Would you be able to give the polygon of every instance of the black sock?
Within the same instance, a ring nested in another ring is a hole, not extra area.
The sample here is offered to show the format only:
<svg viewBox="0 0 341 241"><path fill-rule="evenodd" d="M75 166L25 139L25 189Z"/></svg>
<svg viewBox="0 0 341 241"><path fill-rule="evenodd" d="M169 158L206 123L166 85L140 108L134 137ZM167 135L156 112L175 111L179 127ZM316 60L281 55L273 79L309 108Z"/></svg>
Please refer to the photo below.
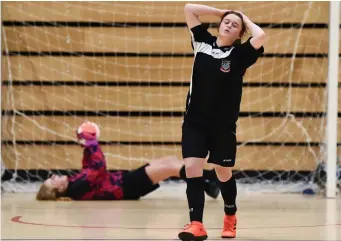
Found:
<svg viewBox="0 0 341 241"><path fill-rule="evenodd" d="M226 215L233 215L236 213L237 209L236 204L237 188L235 179L233 176L226 182L220 182L221 194L223 198L224 202L224 210Z"/></svg>
<svg viewBox="0 0 341 241"><path fill-rule="evenodd" d="M203 218L203 214L205 198L204 187L204 182L202 177L198 177L194 178L188 178L187 181L187 187L186 192L187 196L190 215L190 221L197 221L202 222Z"/></svg>
<svg viewBox="0 0 341 241"><path fill-rule="evenodd" d="M186 173L185 166L182 166L181 170L180 168L180 174L179 174L181 179L186 181Z"/></svg>
<svg viewBox="0 0 341 241"><path fill-rule="evenodd" d="M203 173L203 178L207 180L214 181L216 181L217 183L218 179L216 173L214 169L210 170L205 170L204 168Z"/></svg>

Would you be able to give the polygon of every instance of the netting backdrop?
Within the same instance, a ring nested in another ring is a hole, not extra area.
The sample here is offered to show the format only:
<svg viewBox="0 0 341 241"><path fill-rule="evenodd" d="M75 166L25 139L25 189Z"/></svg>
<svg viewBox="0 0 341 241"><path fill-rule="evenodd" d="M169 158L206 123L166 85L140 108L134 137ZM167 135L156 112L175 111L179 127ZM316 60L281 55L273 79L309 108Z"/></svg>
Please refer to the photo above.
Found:
<svg viewBox="0 0 341 241"><path fill-rule="evenodd" d="M142 165L145 161L166 155L176 155L181 159L181 126L191 74L193 55L190 44L190 35L186 27L183 12L184 2L12 2L2 3L2 172L3 186L12 191L29 190L24 184L43 180L52 172L71 175L81 167L81 149L75 143L75 128L86 119L96 122L101 128L101 143L107 159L109 169L132 169ZM328 25L328 2L230 2L212 2L208 5L226 9L241 10L264 29L268 36L264 54L245 76L240 118L238 122L238 153L235 173L240 183L257 183L257 191L276 182L285 191L283 183L307 182L324 155L328 40ZM202 21L210 25L209 32L216 34L216 18L204 17Z"/></svg>

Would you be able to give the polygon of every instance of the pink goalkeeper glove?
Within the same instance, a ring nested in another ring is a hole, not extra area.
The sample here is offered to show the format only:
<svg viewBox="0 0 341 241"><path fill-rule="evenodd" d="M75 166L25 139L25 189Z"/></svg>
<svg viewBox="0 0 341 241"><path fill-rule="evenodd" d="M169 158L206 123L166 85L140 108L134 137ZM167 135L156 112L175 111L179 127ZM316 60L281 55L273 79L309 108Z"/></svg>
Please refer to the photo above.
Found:
<svg viewBox="0 0 341 241"><path fill-rule="evenodd" d="M79 126L76 132L78 140L79 143L83 146L87 147L92 145L96 145L98 144L98 140L100 133L99 127L95 123L87 121L85 122Z"/></svg>

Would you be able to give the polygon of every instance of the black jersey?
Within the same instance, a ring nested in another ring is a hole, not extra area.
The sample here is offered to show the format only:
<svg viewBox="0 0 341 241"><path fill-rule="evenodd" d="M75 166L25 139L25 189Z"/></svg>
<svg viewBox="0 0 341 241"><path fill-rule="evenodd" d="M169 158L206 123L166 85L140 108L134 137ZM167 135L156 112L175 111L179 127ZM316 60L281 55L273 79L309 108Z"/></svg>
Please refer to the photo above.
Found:
<svg viewBox="0 0 341 241"><path fill-rule="evenodd" d="M235 123L238 118L242 93L242 89L243 77L247 68L254 64L258 58L264 51L263 47L257 50L252 46L249 39L245 43L229 46L218 47L216 43L217 38L211 35L203 25L199 25L190 29L192 37L192 47L195 54L192 72L190 88L188 94L186 108L185 119L199 122L216 121L229 124Z"/></svg>

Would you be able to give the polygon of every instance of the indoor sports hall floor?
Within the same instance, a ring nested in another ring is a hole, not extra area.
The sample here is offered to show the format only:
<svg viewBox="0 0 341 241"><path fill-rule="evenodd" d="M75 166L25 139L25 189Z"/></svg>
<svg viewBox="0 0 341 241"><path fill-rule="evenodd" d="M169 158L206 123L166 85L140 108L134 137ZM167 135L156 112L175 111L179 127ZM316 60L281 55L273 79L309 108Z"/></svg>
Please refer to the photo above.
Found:
<svg viewBox="0 0 341 241"><path fill-rule="evenodd" d="M75 202L38 202L34 200L34 193L3 193L1 206L2 210L2 240L57 240L61 241L78 240L141 240L145 241L154 240L177 240L177 232L188 222L187 203L185 196L185 186L181 184L172 185L164 184L160 189L139 201L97 201ZM242 191L238 197L239 219L237 240L271 240L275 241L282 240L341 240L341 202L340 197L333 199L326 199L322 196L304 196L300 194L280 194L272 192L263 193ZM206 196L206 205L204 220L209 236L208 240L221 240L219 236L222 224L222 201L220 195L217 201Z"/></svg>

